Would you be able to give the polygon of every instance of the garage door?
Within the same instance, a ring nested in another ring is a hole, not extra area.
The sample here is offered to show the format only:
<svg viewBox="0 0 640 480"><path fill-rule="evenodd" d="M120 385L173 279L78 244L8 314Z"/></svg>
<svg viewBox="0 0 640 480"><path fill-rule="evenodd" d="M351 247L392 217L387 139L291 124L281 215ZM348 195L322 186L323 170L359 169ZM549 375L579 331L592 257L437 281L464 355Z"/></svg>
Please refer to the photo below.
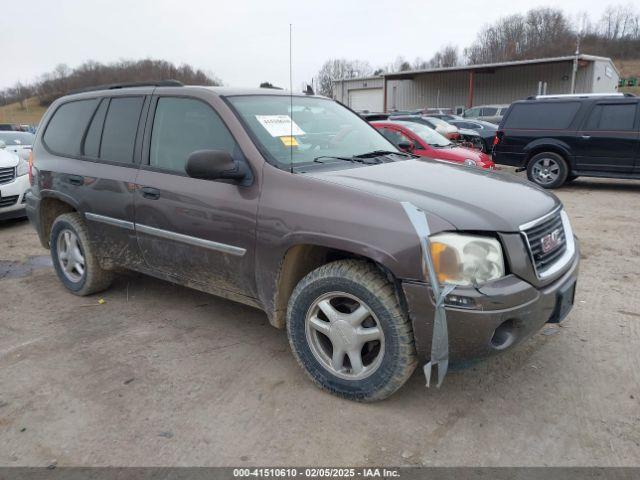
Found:
<svg viewBox="0 0 640 480"><path fill-rule="evenodd" d="M356 111L360 111L367 110L371 112L381 112L383 109L383 100L382 89L378 88L374 89L367 89L349 90L349 107Z"/></svg>

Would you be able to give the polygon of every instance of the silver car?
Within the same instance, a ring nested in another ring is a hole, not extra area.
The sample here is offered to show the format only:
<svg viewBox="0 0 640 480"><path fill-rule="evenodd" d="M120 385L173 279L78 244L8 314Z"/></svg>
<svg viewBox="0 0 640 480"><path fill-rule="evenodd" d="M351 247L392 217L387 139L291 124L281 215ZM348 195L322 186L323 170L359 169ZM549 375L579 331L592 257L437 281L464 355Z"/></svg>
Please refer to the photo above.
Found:
<svg viewBox="0 0 640 480"><path fill-rule="evenodd" d="M495 124L499 124L502 118L509 108L509 105L485 105L483 106L478 106L467 109L463 114L464 118L487 121Z"/></svg>

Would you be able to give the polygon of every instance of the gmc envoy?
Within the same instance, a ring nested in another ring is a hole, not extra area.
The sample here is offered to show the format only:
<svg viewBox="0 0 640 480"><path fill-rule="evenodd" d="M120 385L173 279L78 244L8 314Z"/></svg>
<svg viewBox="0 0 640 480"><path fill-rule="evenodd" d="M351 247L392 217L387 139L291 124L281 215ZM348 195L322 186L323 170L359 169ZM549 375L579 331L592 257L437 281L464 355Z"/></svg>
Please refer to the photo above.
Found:
<svg viewBox="0 0 640 480"><path fill-rule="evenodd" d="M69 95L54 102L43 117L32 152L26 210L44 246L50 249L57 277L75 295L89 295L109 287L115 269L123 267L264 309L272 326L286 329L292 350L299 364L319 387L351 400L372 401L391 396L409 377L419 362L431 356L436 312L445 309L450 360L465 362L511 348L540 329L547 322L560 322L572 307L579 261L578 245L562 205L556 197L534 185L503 174L417 158L399 151L353 111L327 98L313 95L290 95L282 91L183 86L172 80L143 85L120 85ZM424 214L429 227L429 253L438 283L447 287L444 303L436 302L423 263L424 244L402 205L411 204Z"/></svg>

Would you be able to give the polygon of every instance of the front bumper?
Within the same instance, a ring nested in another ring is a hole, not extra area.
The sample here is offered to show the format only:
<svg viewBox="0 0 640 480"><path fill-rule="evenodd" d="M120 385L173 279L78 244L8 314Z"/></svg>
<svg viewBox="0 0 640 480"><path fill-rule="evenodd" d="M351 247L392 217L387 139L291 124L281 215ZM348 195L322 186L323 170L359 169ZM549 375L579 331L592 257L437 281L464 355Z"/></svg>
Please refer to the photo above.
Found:
<svg viewBox="0 0 640 480"><path fill-rule="evenodd" d="M572 294L577 280L580 252L576 242L576 251L569 267L559 278L542 288L537 288L512 274L479 289L467 288L456 288L450 295L461 295L475 299L475 308L461 308L446 306L446 312L449 340L449 357L452 362L473 360L508 350L539 331L545 323L561 321L571 308L572 298L567 302L567 296ZM435 308L432 294L428 285L421 283L403 282L402 286L406 298L413 327L417 353L422 360L430 358ZM564 294L564 303L559 305L560 293Z"/></svg>
<svg viewBox="0 0 640 480"><path fill-rule="evenodd" d="M28 175L21 175L10 182L0 185L0 220L24 217L26 216L25 207L25 193L30 187Z"/></svg>

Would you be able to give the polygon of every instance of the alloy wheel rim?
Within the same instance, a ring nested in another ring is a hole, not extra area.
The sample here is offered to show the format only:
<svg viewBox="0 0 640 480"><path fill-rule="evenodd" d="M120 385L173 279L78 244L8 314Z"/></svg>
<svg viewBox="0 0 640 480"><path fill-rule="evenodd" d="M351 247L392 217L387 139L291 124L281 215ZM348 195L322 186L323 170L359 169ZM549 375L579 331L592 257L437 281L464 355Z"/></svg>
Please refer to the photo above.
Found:
<svg viewBox="0 0 640 480"><path fill-rule="evenodd" d="M305 320L306 337L312 353L325 369L337 377L348 380L360 380L368 377L378 370L384 356L385 338L381 325L374 313L364 302L353 295L342 292L330 292L321 296L314 301L308 311Z"/></svg>
<svg viewBox="0 0 640 480"><path fill-rule="evenodd" d="M558 179L560 175L560 166L557 161L551 158L541 158L535 162L532 169L533 175L538 182L546 185L552 183Z"/></svg>
<svg viewBox="0 0 640 480"><path fill-rule="evenodd" d="M75 232L68 229L62 229L58 235L57 244L57 254L59 264L64 275L70 280L75 283L79 282L83 277L85 273L85 260L81 246L78 237Z"/></svg>

